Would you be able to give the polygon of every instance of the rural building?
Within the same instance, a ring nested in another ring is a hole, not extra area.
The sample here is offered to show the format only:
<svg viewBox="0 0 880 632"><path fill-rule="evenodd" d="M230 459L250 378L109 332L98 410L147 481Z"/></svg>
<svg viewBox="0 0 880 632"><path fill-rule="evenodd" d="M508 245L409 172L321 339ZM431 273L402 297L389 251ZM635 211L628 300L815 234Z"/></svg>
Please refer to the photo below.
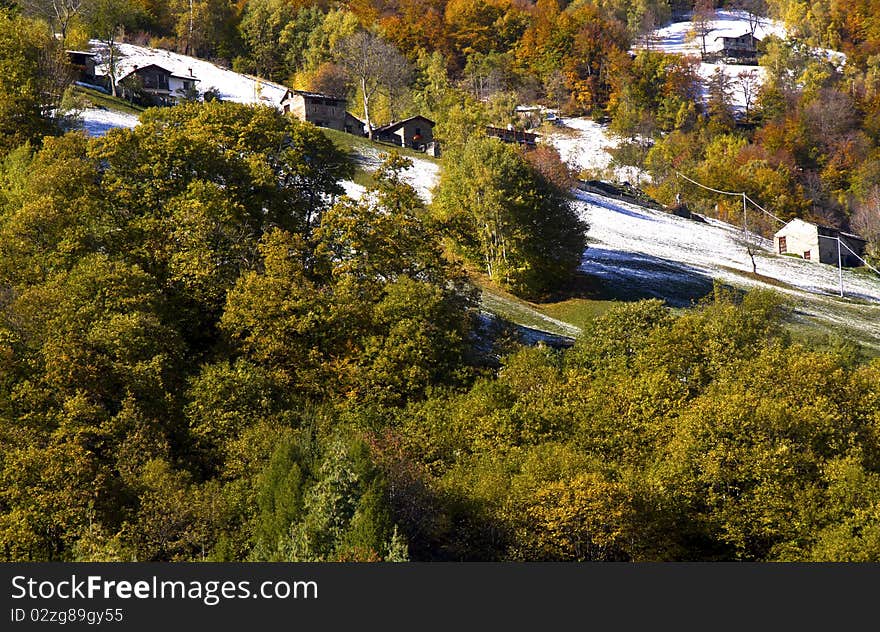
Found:
<svg viewBox="0 0 880 632"><path fill-rule="evenodd" d="M403 147L424 151L430 143L433 143L433 130L435 123L423 116L418 115L374 129L374 138L382 142L388 142Z"/></svg>
<svg viewBox="0 0 880 632"><path fill-rule="evenodd" d="M733 58L742 61L753 61L757 63L759 39L750 33L746 33L736 37L720 37L715 39L722 39L722 49L720 53L720 57L725 58Z"/></svg>
<svg viewBox="0 0 880 632"><path fill-rule="evenodd" d="M170 105L184 98L195 89L195 85L198 80L193 76L187 76L175 75L169 70L155 64L150 64L142 67L136 67L127 74L117 80L117 84L122 87L122 94L140 92L161 105Z"/></svg>
<svg viewBox="0 0 880 632"><path fill-rule="evenodd" d="M519 144L529 148L533 148L537 146L537 134L517 130L510 128L500 128L487 125L486 130L487 136L497 138L505 142Z"/></svg>
<svg viewBox="0 0 880 632"><path fill-rule="evenodd" d="M863 264L858 257L863 257L866 241L860 237L834 228L819 225L799 219L793 219L774 235L774 245L779 254L795 254L806 260L835 265L838 265L838 237L842 245L840 252L840 261L844 267L857 267Z"/></svg>
<svg viewBox="0 0 880 632"><path fill-rule="evenodd" d="M76 73L78 81L93 83L95 78L96 53L86 51L66 50L68 60Z"/></svg>
<svg viewBox="0 0 880 632"><path fill-rule="evenodd" d="M346 124L351 125L350 116L346 111L347 99L334 97L327 95L298 90L292 90L288 89L281 101L282 112L291 114L299 119L313 124L320 127L330 128L340 131L346 131Z"/></svg>
<svg viewBox="0 0 880 632"><path fill-rule="evenodd" d="M347 133L359 136L367 136L366 132L365 121L362 120L349 112L345 112L345 116L344 131Z"/></svg>

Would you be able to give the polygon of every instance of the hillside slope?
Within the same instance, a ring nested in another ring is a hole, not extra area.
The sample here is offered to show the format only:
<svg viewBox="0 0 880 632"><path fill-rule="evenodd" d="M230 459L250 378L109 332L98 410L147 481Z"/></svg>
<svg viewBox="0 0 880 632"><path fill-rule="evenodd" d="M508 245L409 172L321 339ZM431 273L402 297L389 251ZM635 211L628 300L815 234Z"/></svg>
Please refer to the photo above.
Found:
<svg viewBox="0 0 880 632"><path fill-rule="evenodd" d="M576 192L577 210L590 225L589 242L580 270L600 291L601 300L634 300L650 297L663 299L672 306L685 307L709 292L715 279L738 288L768 287L785 294L795 306L795 326L817 331L834 331L851 337L880 352L880 277L867 269L843 270L844 297L840 299L837 268L773 254L769 242L750 236L763 247L756 257L757 275L753 273L740 228L714 220L696 222L647 208L583 192ZM605 148L614 144L604 128L586 119L566 119L566 129L550 138L573 168L613 169ZM266 96L252 78L185 56L133 46L127 53L138 59L186 65L197 75L205 64L209 78L200 88L213 88L229 99L260 104ZM570 337L580 332L577 324L566 321L552 305L536 305L517 300L484 287L483 308L518 324ZM441 172L438 161L414 157L414 164L405 177L428 202ZM99 135L114 127L132 127L137 121L134 115L94 109L85 113L85 128L90 134ZM352 152L362 171L369 172L378 166L381 147L351 136L345 150ZM344 183L349 194L356 197L364 190L362 184ZM622 177L636 174L618 173Z"/></svg>
<svg viewBox="0 0 880 632"><path fill-rule="evenodd" d="M872 348L880 350L880 276L866 268L844 269L840 277L837 267L774 254L771 243L755 236L749 238L760 246L756 259L757 276L752 274L752 266L740 228L712 219L699 222L643 207L578 191L576 204L583 218L590 223L590 245L584 255L581 271L602 281L610 295L629 300L648 297L664 298L671 305L684 307L707 293L716 279L735 287L746 289L760 287L779 291L793 303L797 324L819 331L829 330L851 337ZM844 298L839 298L840 278L843 282Z"/></svg>

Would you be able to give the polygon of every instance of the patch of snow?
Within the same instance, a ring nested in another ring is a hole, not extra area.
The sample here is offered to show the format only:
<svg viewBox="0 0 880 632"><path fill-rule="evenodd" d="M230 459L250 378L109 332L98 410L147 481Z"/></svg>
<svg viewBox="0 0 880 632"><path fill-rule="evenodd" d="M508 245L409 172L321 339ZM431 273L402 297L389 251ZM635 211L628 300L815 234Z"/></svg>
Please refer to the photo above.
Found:
<svg viewBox="0 0 880 632"><path fill-rule="evenodd" d="M565 129L545 135L545 139L557 149L563 161L576 170L602 171L608 168L611 162L611 156L607 150L616 147L618 143L607 131L607 127L589 119L577 118L564 118L560 120Z"/></svg>
<svg viewBox="0 0 880 632"><path fill-rule="evenodd" d="M345 191L345 195L346 195L354 200L360 200L366 191L366 187L349 180L343 180L339 182Z"/></svg>
<svg viewBox="0 0 880 632"><path fill-rule="evenodd" d="M609 178L622 182L628 182L636 184L650 180L650 176L634 167L624 167L612 165L612 157L608 150L618 146L619 140L610 133L607 126L586 118L561 118L561 127L556 127L542 138L559 151L561 159L576 171L589 171L595 174L607 174Z"/></svg>
<svg viewBox="0 0 880 632"><path fill-rule="evenodd" d="M81 115L82 125L82 129L90 136L97 137L102 136L112 129L117 128L132 128L139 124L139 118L135 115L112 110L97 108L90 108L83 111Z"/></svg>

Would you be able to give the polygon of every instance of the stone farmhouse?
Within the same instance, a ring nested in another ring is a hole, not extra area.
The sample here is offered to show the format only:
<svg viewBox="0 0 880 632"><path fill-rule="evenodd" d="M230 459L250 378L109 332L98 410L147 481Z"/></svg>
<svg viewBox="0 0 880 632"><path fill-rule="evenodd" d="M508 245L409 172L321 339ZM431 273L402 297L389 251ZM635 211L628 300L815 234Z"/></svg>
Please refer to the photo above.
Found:
<svg viewBox="0 0 880 632"><path fill-rule="evenodd" d="M300 119L318 126L351 133L356 130L350 131L346 129L347 123L351 129L354 125L346 111L346 99L305 91L288 89L281 101L281 108L284 113L288 113Z"/></svg>
<svg viewBox="0 0 880 632"><path fill-rule="evenodd" d="M722 48L718 56L722 59L733 59L740 63L750 63L757 64L759 39L749 32L736 37L720 37L715 39L722 39Z"/></svg>
<svg viewBox="0 0 880 632"><path fill-rule="evenodd" d="M795 254L809 261L837 265L839 260L844 267L859 267L863 262L858 258L864 256L866 241L859 236L799 219L793 219L774 234L774 249L780 254Z"/></svg>

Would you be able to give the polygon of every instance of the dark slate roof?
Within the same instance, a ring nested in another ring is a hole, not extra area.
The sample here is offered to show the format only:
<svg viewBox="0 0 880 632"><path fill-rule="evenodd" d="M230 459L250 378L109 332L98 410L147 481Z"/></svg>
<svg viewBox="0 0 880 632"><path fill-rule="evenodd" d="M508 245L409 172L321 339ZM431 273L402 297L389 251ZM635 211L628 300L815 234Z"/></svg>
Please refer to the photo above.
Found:
<svg viewBox="0 0 880 632"><path fill-rule="evenodd" d="M288 89L284 96L282 97L282 101L286 100L290 94L297 94L306 98L320 98L343 102L348 100L345 98L332 96L325 94L293 89Z"/></svg>
<svg viewBox="0 0 880 632"><path fill-rule="evenodd" d="M377 128L373 131L378 132L392 133L408 122L418 119L422 120L434 127L435 122L421 115L416 115L399 121L393 122Z"/></svg>
<svg viewBox="0 0 880 632"><path fill-rule="evenodd" d="M171 71L155 63L151 63L144 66L134 68L124 76L117 80L120 81L131 75L152 67L154 67L166 73L170 76L175 76Z"/></svg>

